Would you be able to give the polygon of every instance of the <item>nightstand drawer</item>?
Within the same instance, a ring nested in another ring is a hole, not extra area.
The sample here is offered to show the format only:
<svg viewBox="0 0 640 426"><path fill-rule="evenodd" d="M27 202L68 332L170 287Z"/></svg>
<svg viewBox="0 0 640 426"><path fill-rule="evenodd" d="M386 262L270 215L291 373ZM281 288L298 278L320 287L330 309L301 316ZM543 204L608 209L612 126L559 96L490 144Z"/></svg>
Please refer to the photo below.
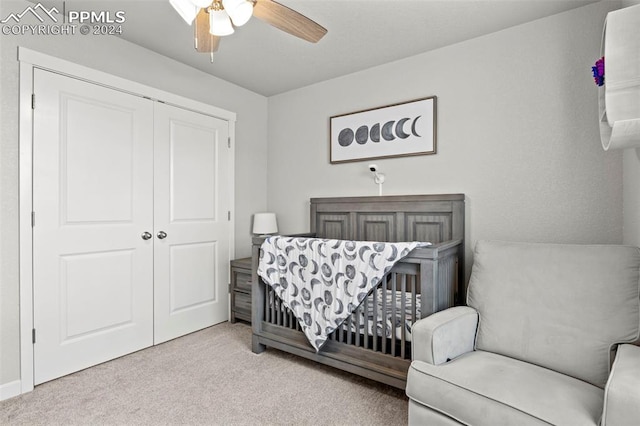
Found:
<svg viewBox="0 0 640 426"><path fill-rule="evenodd" d="M249 321L251 320L251 293L235 292L233 294L234 301L233 302L235 314L236 317Z"/></svg>
<svg viewBox="0 0 640 426"><path fill-rule="evenodd" d="M251 274L240 270L235 270L235 287L231 290L239 290L249 292L251 291Z"/></svg>
<svg viewBox="0 0 640 426"><path fill-rule="evenodd" d="M231 302L230 322L234 323L237 318L251 323L252 308L251 310L251 278L252 258L245 258L232 260L230 264L231 268L231 280L230 284Z"/></svg>

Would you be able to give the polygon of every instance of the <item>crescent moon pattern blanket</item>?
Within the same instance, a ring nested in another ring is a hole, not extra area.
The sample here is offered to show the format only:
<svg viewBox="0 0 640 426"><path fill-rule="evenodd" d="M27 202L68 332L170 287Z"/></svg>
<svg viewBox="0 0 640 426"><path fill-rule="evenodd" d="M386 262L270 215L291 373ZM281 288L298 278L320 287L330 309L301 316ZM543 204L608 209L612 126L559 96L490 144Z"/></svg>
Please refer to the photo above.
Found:
<svg viewBox="0 0 640 426"><path fill-rule="evenodd" d="M408 242L391 243L274 236L266 239L261 247L259 264L257 273L265 282L273 288L286 307L294 313L311 345L318 351L326 341L328 336L348 318L392 267L415 248L431 245L430 243Z"/></svg>

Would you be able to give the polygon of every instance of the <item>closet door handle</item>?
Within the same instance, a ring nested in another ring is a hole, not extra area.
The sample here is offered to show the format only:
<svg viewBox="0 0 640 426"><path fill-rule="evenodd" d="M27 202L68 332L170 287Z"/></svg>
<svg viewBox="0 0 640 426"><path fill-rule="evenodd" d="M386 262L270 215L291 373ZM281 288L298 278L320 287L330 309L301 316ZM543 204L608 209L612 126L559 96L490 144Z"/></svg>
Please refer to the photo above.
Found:
<svg viewBox="0 0 640 426"><path fill-rule="evenodd" d="M141 234L141 238L144 240L148 240L152 238L152 234L148 232L144 232Z"/></svg>
<svg viewBox="0 0 640 426"><path fill-rule="evenodd" d="M167 237L167 234L163 231L159 231L157 235L158 239L163 239Z"/></svg>

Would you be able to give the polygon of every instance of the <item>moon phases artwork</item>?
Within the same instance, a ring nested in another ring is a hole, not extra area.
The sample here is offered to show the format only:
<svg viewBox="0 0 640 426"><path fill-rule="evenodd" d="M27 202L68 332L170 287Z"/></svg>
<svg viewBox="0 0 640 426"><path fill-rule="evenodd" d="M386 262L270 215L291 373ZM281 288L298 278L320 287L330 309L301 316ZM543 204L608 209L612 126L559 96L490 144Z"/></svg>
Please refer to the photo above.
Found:
<svg viewBox="0 0 640 426"><path fill-rule="evenodd" d="M436 154L436 126L437 96L432 96L411 101L378 107L360 111L330 117L330 163L361 161L381 158L432 154Z"/></svg>

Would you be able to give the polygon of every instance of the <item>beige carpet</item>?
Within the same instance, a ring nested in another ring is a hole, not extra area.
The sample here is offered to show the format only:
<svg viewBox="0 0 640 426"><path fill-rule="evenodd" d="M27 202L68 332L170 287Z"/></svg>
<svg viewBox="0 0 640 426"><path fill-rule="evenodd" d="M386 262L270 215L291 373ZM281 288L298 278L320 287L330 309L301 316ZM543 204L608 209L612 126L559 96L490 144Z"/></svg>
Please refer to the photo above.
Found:
<svg viewBox="0 0 640 426"><path fill-rule="evenodd" d="M132 425L190 424L251 425L262 424L321 425L399 425L407 423L407 401L403 391L327 367L272 349L258 355L252 353L250 348L251 330L248 325L223 323L201 331L41 385L32 392L0 403L0 424L55 424L59 425L86 424L96 425L105 424Z"/></svg>

